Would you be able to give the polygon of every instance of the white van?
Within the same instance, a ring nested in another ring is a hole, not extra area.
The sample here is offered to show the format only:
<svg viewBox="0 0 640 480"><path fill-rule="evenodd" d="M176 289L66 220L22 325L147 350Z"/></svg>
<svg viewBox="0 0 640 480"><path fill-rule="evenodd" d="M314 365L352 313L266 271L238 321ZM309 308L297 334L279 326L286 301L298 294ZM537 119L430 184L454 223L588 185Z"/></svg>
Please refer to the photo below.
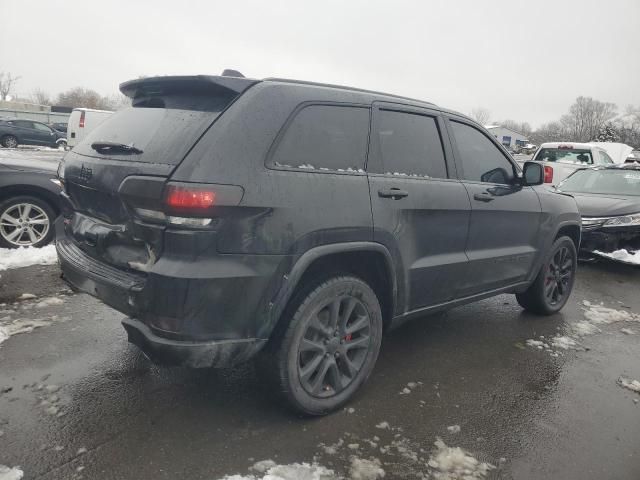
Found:
<svg viewBox="0 0 640 480"><path fill-rule="evenodd" d="M103 122L114 112L110 111L90 109L86 108L74 108L69 118L67 130L67 144L69 148L73 147L83 139L86 134Z"/></svg>

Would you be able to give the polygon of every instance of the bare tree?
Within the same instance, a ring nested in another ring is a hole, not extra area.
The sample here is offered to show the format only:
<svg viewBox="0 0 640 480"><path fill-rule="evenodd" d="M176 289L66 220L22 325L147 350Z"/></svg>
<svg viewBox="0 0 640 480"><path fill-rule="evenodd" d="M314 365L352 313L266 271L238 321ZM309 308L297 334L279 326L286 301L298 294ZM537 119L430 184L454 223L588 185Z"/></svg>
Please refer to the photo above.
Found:
<svg viewBox="0 0 640 480"><path fill-rule="evenodd" d="M475 120L482 125L488 124L490 120L490 114L489 110L485 108L479 107L480 108L475 108L471 111L470 116Z"/></svg>
<svg viewBox="0 0 640 480"><path fill-rule="evenodd" d="M115 93L108 96L104 98L107 109L117 111L131 106L132 99L121 93Z"/></svg>
<svg viewBox="0 0 640 480"><path fill-rule="evenodd" d="M617 108L615 104L606 102L601 102L590 97L581 97L577 98L575 103L571 106L568 114L562 116L560 121L566 130L567 137L565 140L584 142L591 141L595 139L601 127L607 122L613 119L616 115Z"/></svg>
<svg viewBox="0 0 640 480"><path fill-rule="evenodd" d="M17 76L13 76L10 72L0 72L0 100L5 101L12 93L16 83L21 77Z"/></svg>
<svg viewBox="0 0 640 480"><path fill-rule="evenodd" d="M522 134L527 137L531 136L532 128L528 122L519 122L512 120L507 119L507 120L497 123L501 126L513 130Z"/></svg>
<svg viewBox="0 0 640 480"><path fill-rule="evenodd" d="M537 144L548 142L568 140L565 128L561 122L549 122L549 123L541 125L538 129L530 134L529 138L532 143Z"/></svg>
<svg viewBox="0 0 640 480"><path fill-rule="evenodd" d="M28 99L33 103L40 105L52 105L51 98L49 94L43 90L39 88L33 90Z"/></svg>
<svg viewBox="0 0 640 480"><path fill-rule="evenodd" d="M78 108L80 107L98 109L109 109L111 105L110 105L109 100L93 90L80 87L76 87L59 94L57 100L57 105Z"/></svg>

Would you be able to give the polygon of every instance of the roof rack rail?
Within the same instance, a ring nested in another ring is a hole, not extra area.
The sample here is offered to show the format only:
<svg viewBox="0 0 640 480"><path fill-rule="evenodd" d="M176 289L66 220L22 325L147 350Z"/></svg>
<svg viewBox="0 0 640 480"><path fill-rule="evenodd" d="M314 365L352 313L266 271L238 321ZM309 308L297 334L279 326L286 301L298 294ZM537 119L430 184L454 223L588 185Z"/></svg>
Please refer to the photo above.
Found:
<svg viewBox="0 0 640 480"><path fill-rule="evenodd" d="M350 91L380 95L392 98L414 101L427 105L435 106L434 103L409 97L382 92L346 86L340 85L308 81L273 77L263 78L263 81L268 81L297 84L322 87L332 88Z"/></svg>

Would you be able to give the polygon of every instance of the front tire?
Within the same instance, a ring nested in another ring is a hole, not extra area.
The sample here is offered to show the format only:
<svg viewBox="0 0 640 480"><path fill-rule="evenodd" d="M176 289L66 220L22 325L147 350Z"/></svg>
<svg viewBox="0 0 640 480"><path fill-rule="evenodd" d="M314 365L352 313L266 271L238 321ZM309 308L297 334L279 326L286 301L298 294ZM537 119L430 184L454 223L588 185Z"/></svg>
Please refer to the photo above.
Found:
<svg viewBox="0 0 640 480"><path fill-rule="evenodd" d="M6 135L1 139L0 143L1 143L3 147L8 148L16 148L18 145L18 138L13 135Z"/></svg>
<svg viewBox="0 0 640 480"><path fill-rule="evenodd" d="M284 334L277 340L273 365L282 392L290 405L299 412L309 415L324 415L339 408L348 401L368 378L374 367L380 349L383 325L380 304L375 294L368 284L358 278L350 276L337 276L302 290L294 299L285 312L290 314Z"/></svg>
<svg viewBox="0 0 640 480"><path fill-rule="evenodd" d="M54 234L54 228L55 212L49 204L35 197L29 196L18 196L6 200L0 204L0 247L5 248L32 247L41 247L50 243Z"/></svg>
<svg viewBox="0 0 640 480"><path fill-rule="evenodd" d="M573 288L577 266L577 251L574 243L567 235L556 239L547 258L533 284L524 292L516 295L517 302L526 310L539 315L551 315L561 310L568 300Z"/></svg>

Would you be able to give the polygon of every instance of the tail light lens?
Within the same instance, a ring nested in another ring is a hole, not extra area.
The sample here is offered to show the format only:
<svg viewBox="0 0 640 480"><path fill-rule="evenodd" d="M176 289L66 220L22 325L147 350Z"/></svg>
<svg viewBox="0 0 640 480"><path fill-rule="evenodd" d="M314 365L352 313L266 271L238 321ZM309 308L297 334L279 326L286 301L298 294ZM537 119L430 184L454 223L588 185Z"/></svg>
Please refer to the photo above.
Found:
<svg viewBox="0 0 640 480"><path fill-rule="evenodd" d="M185 187L182 186L168 185L165 196L165 204L172 209L179 210L205 210L214 206L216 195L214 191L206 189Z"/></svg>
<svg viewBox="0 0 640 480"><path fill-rule="evenodd" d="M86 113L85 111L81 111L80 119L79 122L79 126L80 128L84 128L85 126L85 117Z"/></svg>
<svg viewBox="0 0 640 480"><path fill-rule="evenodd" d="M552 183L553 181L553 168L550 166L544 166L544 183Z"/></svg>

